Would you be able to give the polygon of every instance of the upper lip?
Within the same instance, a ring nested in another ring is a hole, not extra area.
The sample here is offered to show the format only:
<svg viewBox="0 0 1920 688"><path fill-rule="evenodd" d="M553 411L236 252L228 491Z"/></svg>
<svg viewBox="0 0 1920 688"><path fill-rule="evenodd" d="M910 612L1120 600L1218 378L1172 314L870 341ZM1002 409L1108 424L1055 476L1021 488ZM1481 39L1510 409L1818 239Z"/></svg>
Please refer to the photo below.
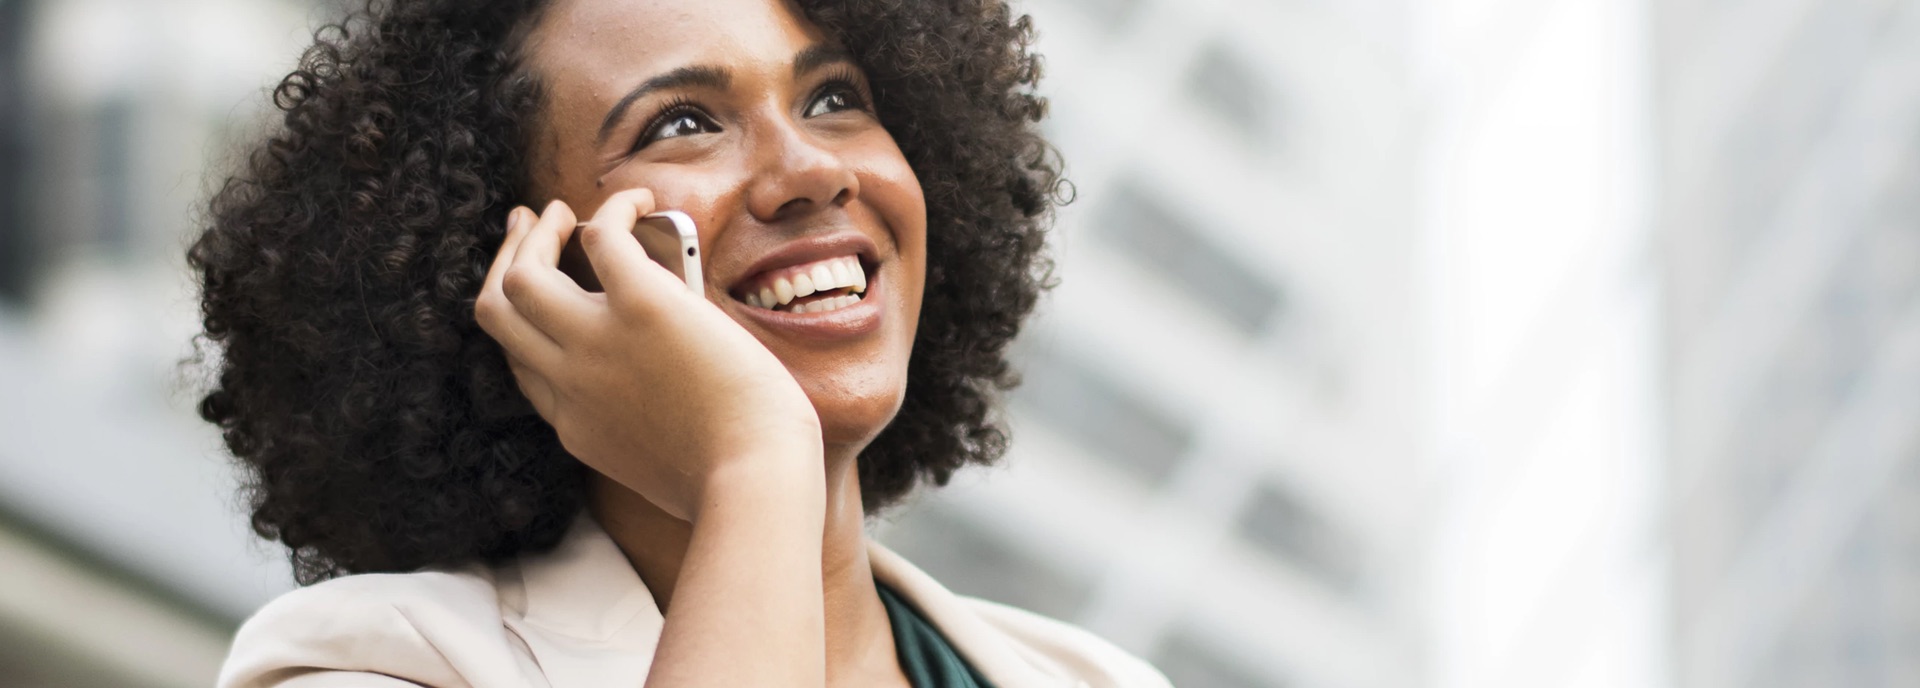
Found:
<svg viewBox="0 0 1920 688"><path fill-rule="evenodd" d="M867 267L876 259L877 247L874 241L862 233L851 230L838 230L792 240L755 261L728 286L729 293L766 272L825 259L853 254Z"/></svg>

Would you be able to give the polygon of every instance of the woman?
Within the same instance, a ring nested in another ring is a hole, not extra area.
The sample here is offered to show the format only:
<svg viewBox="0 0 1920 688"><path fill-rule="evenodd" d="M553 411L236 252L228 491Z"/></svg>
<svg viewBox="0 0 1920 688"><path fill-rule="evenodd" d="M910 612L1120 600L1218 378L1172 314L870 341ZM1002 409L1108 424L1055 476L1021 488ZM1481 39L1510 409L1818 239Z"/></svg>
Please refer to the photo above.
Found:
<svg viewBox="0 0 1920 688"><path fill-rule="evenodd" d="M998 1L789 3L778 0L395 0L373 6L353 30L327 32L275 94L285 122L211 202L210 225L189 254L203 278L206 335L222 348L217 385L200 406L250 472L254 529L287 545L303 588L270 603L240 630L220 683L224 686L834 685L839 686L1165 685L1151 667L1076 629L1009 608L958 598L863 536L864 519L924 480L942 484L959 466L996 460L1006 440L989 418L993 396L1012 382L1002 352L1033 304L1046 270L1040 243L1059 176L1035 125L1042 113L1027 25ZM638 217L662 208L685 211L697 224L706 278L704 300L647 258L630 233ZM605 293L588 292L555 266L576 232Z"/></svg>

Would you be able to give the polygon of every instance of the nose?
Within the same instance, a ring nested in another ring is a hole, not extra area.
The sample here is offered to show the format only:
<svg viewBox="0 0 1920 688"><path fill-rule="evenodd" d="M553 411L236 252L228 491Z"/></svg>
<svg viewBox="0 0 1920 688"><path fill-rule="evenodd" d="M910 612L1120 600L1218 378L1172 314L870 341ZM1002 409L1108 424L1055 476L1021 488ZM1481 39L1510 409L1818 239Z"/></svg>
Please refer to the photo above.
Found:
<svg viewBox="0 0 1920 688"><path fill-rule="evenodd" d="M772 223L803 215L831 206L843 206L859 195L858 176L840 153L790 121L782 121L776 125L767 128L755 149L756 163L748 191L748 209L759 221Z"/></svg>

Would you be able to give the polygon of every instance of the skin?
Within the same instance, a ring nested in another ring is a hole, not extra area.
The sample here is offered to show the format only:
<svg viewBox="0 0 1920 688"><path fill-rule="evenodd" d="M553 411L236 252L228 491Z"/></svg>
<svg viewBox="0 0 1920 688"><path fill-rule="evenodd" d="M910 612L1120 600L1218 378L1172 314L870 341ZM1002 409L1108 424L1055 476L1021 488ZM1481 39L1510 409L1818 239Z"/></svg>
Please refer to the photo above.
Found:
<svg viewBox="0 0 1920 688"><path fill-rule="evenodd" d="M856 457L896 414L902 400L925 274L925 206L920 185L889 134L866 106L864 76L792 7L776 0L709 0L702 2L560 0L530 33L527 59L549 89L533 167L537 195L555 199L538 212L518 207L475 309L482 326L504 345L519 384L571 453L593 469L591 511L619 545L667 615L648 685L906 685L866 555ZM863 235L877 326L829 336L774 326L730 294L767 255L793 243L835 232ZM673 275L648 260L630 233L637 216L665 207L687 212L699 230L707 281L705 302L686 292ZM578 219L575 208L592 212L581 239L606 292L587 293L554 266ZM611 121L608 114L638 85L687 66L725 74L724 83L685 84L644 94ZM694 115L654 116L676 98ZM796 73L796 55L828 58Z"/></svg>

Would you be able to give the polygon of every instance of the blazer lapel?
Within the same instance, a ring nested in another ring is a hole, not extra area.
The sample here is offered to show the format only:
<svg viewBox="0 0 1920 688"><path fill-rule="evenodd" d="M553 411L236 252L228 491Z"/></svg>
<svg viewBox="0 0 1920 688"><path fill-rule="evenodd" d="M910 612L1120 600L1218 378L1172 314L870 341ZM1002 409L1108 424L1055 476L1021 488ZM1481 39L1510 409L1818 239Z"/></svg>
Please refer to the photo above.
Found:
<svg viewBox="0 0 1920 688"><path fill-rule="evenodd" d="M648 590L610 537L584 512L553 552L520 558L515 566L502 567L499 580L505 624L524 641L552 688L600 688L617 685L638 686L645 680L665 621ZM866 543L874 576L909 600L967 661L998 688L1073 686L1074 682L1050 674L1023 658L1008 638L931 577L871 539Z"/></svg>
<svg viewBox="0 0 1920 688"><path fill-rule="evenodd" d="M561 543L550 554L522 557L518 565L521 583L517 590L503 584L505 623L524 641L553 688L599 688L622 685L639 686L646 678L664 621L649 591L609 536L585 513L579 516Z"/></svg>
<svg viewBox="0 0 1920 688"><path fill-rule="evenodd" d="M964 601L904 559L870 539L867 544L869 557L876 580L893 588L914 605L928 621L937 627L955 649L978 671L998 688L1024 688L1036 686L1075 686L1075 682L1048 674L1021 656L1005 634L988 623L966 605Z"/></svg>

